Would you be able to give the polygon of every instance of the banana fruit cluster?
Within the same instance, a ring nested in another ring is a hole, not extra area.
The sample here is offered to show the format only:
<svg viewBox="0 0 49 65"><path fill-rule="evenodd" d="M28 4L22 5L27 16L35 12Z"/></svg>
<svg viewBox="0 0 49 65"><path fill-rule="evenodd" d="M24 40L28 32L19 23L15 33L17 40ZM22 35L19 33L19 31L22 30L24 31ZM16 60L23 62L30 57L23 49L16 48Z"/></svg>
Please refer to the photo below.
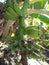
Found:
<svg viewBox="0 0 49 65"><path fill-rule="evenodd" d="M5 10L7 11L4 13L4 17L11 20L15 21L19 16L22 16L21 10L19 8L18 4L16 0L7 0Z"/></svg>

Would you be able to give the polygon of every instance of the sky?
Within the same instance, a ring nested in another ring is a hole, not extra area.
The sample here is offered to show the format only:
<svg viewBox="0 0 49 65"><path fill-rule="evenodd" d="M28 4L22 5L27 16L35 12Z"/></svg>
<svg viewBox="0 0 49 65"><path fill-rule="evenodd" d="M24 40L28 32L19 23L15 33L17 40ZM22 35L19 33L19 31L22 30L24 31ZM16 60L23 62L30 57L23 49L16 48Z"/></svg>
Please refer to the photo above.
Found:
<svg viewBox="0 0 49 65"><path fill-rule="evenodd" d="M0 2L4 2L6 0L0 0Z"/></svg>

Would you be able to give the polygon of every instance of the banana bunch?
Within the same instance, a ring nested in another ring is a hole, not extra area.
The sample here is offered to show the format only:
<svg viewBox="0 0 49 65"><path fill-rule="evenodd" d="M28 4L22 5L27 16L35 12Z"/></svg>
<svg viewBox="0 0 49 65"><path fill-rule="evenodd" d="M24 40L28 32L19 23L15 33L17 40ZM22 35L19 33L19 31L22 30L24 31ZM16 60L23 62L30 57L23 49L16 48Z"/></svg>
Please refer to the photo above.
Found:
<svg viewBox="0 0 49 65"><path fill-rule="evenodd" d="M22 16L21 11L19 8L19 7L16 0L7 0L5 6L5 11L4 16L7 20L8 18L8 21L3 34L3 37L7 37L10 27L13 25L18 18L18 17Z"/></svg>
<svg viewBox="0 0 49 65"><path fill-rule="evenodd" d="M7 0L6 3L5 8L6 12L4 13L4 17L11 20L15 21L19 16L22 16L21 10L20 10L16 0Z"/></svg>

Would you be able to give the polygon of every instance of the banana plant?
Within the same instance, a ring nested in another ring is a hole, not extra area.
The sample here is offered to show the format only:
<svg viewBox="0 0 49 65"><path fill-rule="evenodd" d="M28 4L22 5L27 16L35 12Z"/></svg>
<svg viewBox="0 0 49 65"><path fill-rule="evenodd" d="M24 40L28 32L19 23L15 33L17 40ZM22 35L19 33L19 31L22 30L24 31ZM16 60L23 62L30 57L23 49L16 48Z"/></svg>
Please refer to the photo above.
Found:
<svg viewBox="0 0 49 65"><path fill-rule="evenodd" d="M38 12L35 11L35 13L32 9L29 10L32 10L32 13L27 14L29 13L27 13L27 9L31 8L30 7L29 1L31 0L24 0L24 2L22 8L20 9L18 4L17 1L18 0L7 0L5 4L5 13L3 14L4 16L8 21L4 31L3 36L5 36L6 40L5 38L5 42L7 42L9 46L8 49L10 48L11 50L15 52L16 51L20 52L21 57L22 61L22 65L28 65L27 60L28 55L32 57L44 58L41 56L43 56L42 53L41 49L42 47L40 45L40 43L39 45L40 41L40 36L42 36L37 33L41 33L41 28L40 28L37 26L29 25L27 28L25 25L25 16L30 15L32 18L33 20L33 16L34 17L38 18L37 17L43 22L47 24L49 23L49 18L41 14L45 14L43 13L48 14L49 12L45 11L47 12L41 10L40 11L38 10ZM38 1L35 0L33 6L34 4L34 9L38 9L39 8L40 9L42 8L45 9L42 7L44 7L46 0L36 0ZM14 33L13 32L11 36L8 36L8 33L11 26L15 23L18 18L19 20L19 26ZM38 2L40 2L40 4L40 8L39 7L39 5L36 4L39 4ZM37 42L39 41L39 43ZM41 54L40 52L41 50Z"/></svg>

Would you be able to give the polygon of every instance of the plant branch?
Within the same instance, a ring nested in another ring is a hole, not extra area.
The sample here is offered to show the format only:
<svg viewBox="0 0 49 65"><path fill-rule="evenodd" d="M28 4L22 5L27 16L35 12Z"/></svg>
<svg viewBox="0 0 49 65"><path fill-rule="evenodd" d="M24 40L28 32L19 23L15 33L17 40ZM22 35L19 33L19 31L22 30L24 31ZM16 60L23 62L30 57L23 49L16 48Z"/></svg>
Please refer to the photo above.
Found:
<svg viewBox="0 0 49 65"><path fill-rule="evenodd" d="M25 0L23 6L21 10L24 17L26 15L27 9L29 6L29 0Z"/></svg>
<svg viewBox="0 0 49 65"><path fill-rule="evenodd" d="M49 11L48 11L44 9L27 9L27 14L29 15L33 13L45 14L49 16Z"/></svg>
<svg viewBox="0 0 49 65"><path fill-rule="evenodd" d="M30 0L29 3L30 4L32 4L36 2L40 1L42 0ZM19 7L23 6L24 2L25 1L23 1L19 3Z"/></svg>

